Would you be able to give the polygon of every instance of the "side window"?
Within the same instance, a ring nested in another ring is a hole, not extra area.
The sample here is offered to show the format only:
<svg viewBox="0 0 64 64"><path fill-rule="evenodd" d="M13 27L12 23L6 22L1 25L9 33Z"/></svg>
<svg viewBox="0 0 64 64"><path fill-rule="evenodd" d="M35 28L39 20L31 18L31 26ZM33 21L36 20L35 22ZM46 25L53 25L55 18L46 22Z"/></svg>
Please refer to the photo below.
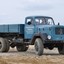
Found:
<svg viewBox="0 0 64 64"><path fill-rule="evenodd" d="M44 18L36 18L35 20L36 24L44 25L46 22Z"/></svg>
<svg viewBox="0 0 64 64"><path fill-rule="evenodd" d="M52 19L48 19L48 23L49 25L53 25Z"/></svg>
<svg viewBox="0 0 64 64"><path fill-rule="evenodd" d="M27 24L29 25L33 24L33 20L30 18L29 17L26 21Z"/></svg>
<svg viewBox="0 0 64 64"><path fill-rule="evenodd" d="M35 19L36 24L40 24L40 23L39 19Z"/></svg>

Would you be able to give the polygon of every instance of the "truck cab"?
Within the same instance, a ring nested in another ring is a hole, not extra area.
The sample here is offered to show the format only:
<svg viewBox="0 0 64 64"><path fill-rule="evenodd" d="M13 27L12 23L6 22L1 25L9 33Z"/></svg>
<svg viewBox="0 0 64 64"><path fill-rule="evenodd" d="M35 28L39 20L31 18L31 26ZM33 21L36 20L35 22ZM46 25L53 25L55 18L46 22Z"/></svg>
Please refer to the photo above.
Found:
<svg viewBox="0 0 64 64"><path fill-rule="evenodd" d="M30 40L30 44L36 45L35 46L35 50L36 48L37 54L41 55L42 54L41 51L43 52L43 47L46 48L50 49L51 51L54 47L58 48L59 53L62 54L64 53L63 51L64 43L64 26L60 25L55 25L54 21L52 17L44 16L29 16L31 17L26 17L25 24L25 32L24 30L25 36L24 34L25 39L26 39ZM38 49L40 48L40 50L37 50ZM42 49L41 50L41 48L42 48Z"/></svg>
<svg viewBox="0 0 64 64"><path fill-rule="evenodd" d="M44 29L46 29L45 27L51 26L51 25L55 25L54 20L51 17L45 17L45 16L35 16L35 17L27 17L25 22L25 38L31 39L33 35L36 33L42 32L41 33L44 32ZM41 29L43 29L43 31L40 31ZM44 26L46 26L44 27Z"/></svg>
<svg viewBox="0 0 64 64"><path fill-rule="evenodd" d="M25 23L25 37L24 35L25 39L30 39L36 34L41 34L42 37L42 34L46 34L47 35L47 39L51 41L51 40L56 41L60 41L64 40L64 26L59 25L55 25L53 18L44 16L37 16L33 17L27 17Z"/></svg>

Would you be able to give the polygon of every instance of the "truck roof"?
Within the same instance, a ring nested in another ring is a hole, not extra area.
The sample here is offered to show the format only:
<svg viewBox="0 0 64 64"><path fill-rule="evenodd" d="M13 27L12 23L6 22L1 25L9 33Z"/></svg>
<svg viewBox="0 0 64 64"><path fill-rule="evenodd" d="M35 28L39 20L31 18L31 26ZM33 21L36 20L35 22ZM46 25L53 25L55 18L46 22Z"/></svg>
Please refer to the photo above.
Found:
<svg viewBox="0 0 64 64"><path fill-rule="evenodd" d="M47 18L51 18L53 17L45 16L28 16L25 18L34 17L32 18L39 17Z"/></svg>

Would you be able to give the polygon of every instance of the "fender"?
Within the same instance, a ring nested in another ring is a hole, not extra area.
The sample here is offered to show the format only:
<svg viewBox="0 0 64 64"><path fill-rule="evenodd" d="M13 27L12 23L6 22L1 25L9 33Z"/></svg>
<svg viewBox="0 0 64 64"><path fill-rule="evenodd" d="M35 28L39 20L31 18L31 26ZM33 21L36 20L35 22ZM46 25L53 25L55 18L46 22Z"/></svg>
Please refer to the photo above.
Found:
<svg viewBox="0 0 64 64"><path fill-rule="evenodd" d="M38 33L34 34L34 35L31 40L31 42L30 40L31 45L35 45L34 44L36 38L40 38L45 41L46 39L47 41L47 34L45 33Z"/></svg>

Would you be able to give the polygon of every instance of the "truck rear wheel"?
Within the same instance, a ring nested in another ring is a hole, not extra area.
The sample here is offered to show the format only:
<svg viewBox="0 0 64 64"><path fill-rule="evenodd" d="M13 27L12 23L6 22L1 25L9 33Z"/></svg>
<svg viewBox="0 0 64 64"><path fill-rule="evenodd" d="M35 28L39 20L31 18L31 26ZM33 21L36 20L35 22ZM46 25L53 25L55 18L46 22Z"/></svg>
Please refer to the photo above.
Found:
<svg viewBox="0 0 64 64"><path fill-rule="evenodd" d="M62 46L61 44L58 48L58 50L60 54L64 54L64 43Z"/></svg>
<svg viewBox="0 0 64 64"><path fill-rule="evenodd" d="M17 51L22 52L23 52L27 51L29 46L27 45L23 45L21 46L16 46L17 50Z"/></svg>
<svg viewBox="0 0 64 64"><path fill-rule="evenodd" d="M9 42L6 40L8 39L0 38L0 52L8 52L9 50Z"/></svg>
<svg viewBox="0 0 64 64"><path fill-rule="evenodd" d="M42 40L39 38L38 37L35 41L35 51L36 49L35 53L40 56L43 54L44 47L43 44Z"/></svg>

